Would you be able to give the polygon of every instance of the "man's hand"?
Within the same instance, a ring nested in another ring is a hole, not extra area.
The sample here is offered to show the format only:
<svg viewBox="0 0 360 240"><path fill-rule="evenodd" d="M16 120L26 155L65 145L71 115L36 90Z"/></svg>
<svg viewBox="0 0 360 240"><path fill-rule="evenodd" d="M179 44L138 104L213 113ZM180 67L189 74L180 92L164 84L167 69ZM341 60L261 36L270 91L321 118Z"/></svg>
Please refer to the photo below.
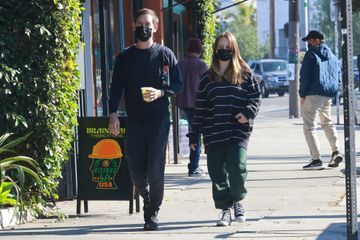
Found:
<svg viewBox="0 0 360 240"><path fill-rule="evenodd" d="M111 133L116 136L119 134L120 124L120 122L117 116L116 117L116 113L111 113L109 117L109 123L108 128L110 132Z"/></svg>
<svg viewBox="0 0 360 240"><path fill-rule="evenodd" d="M145 89L147 90L143 92L143 99L147 102L151 102L163 96L164 94L163 90L161 90L154 88L150 87Z"/></svg>
<svg viewBox="0 0 360 240"><path fill-rule="evenodd" d="M303 104L304 104L305 98L306 97L302 97L301 99L300 97L300 103Z"/></svg>
<svg viewBox="0 0 360 240"><path fill-rule="evenodd" d="M248 122L248 119L245 117L246 116L241 113L240 113L236 115L235 118L235 120L236 118L238 122L243 124Z"/></svg>

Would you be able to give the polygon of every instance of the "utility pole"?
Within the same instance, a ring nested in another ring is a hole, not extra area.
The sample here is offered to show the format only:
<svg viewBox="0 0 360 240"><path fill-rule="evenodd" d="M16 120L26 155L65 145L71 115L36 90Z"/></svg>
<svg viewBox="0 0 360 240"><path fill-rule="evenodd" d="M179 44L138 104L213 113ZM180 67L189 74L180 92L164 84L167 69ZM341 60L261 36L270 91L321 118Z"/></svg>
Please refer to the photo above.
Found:
<svg viewBox="0 0 360 240"><path fill-rule="evenodd" d="M339 20L338 13L339 12L337 3L331 3L330 5L331 19L334 23L334 36L334 49L335 49L334 53L336 57L339 57L339 53L338 36L339 36L338 21ZM339 91L336 96L336 109L337 123L339 126L340 122L340 100Z"/></svg>
<svg viewBox="0 0 360 240"><path fill-rule="evenodd" d="M300 44L299 39L299 0L289 0L289 39L288 37L289 43L289 64L294 64L295 73L294 80L289 81L289 118L300 118L300 101L298 92L299 90L299 73L300 69L299 56L299 48Z"/></svg>
<svg viewBox="0 0 360 240"><path fill-rule="evenodd" d="M269 36L270 48L269 57L271 58L275 58L275 5L274 1L276 0L270 0L270 31Z"/></svg>
<svg viewBox="0 0 360 240"><path fill-rule="evenodd" d="M358 234L357 209L356 176L357 178L356 169L355 140L355 130L354 123L355 125L354 88L353 61L353 40L352 17L352 0L341 0L341 14L342 20L341 24L342 42L342 50L343 72L342 76L343 84L344 112L344 131L345 153L345 173L346 195L346 205L347 227L347 240L358 240Z"/></svg>
<svg viewBox="0 0 360 240"><path fill-rule="evenodd" d="M173 154L174 160L174 164L178 164L179 141L179 122L178 118L179 116L178 109L175 105L174 103L174 99L172 96L171 101L172 122L173 132L173 148L174 152ZM173 30L174 32L173 25L173 1L169 0L168 7L168 47L172 50L174 51L173 38Z"/></svg>
<svg viewBox="0 0 360 240"><path fill-rule="evenodd" d="M305 33L306 35L309 31L309 17L308 15L309 11L308 13L309 9L309 0L304 0L304 27Z"/></svg>

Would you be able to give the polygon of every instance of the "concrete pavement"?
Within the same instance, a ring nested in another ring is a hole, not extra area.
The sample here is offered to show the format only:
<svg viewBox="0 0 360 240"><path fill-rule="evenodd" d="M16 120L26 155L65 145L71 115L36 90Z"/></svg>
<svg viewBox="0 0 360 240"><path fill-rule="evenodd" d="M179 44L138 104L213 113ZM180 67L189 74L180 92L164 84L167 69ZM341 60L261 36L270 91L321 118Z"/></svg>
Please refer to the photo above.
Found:
<svg viewBox="0 0 360 240"><path fill-rule="evenodd" d="M235 223L228 227L215 227L219 211L215 209L211 195L211 183L209 177L195 178L187 178L187 159L181 159L181 163L177 165L171 164L166 166L166 181L164 201L159 215L160 225L159 231L153 232L142 232L143 221L142 212L128 215L128 202L120 201L89 201L89 214L76 215L76 201L64 201L58 203L59 210L69 215L67 220L60 222L55 219L42 219L6 230L0 231L0 239L111 239L137 240L164 239L178 240L195 239L244 239L291 240L295 239L310 240L341 240L346 239L345 180L343 173L344 163L334 169L327 168L321 171L303 171L302 166L307 163L309 158L308 151L302 132L302 124L301 119L287 119L287 108L270 107L272 99L265 101L265 106L259 114L248 150L248 166L249 172L247 184L248 194L243 203L247 214L247 221L243 223ZM318 131L322 145L323 159L326 164L329 159L331 152L322 131ZM202 168L206 170L206 161L204 157L201 161ZM341 141L343 137L342 126L338 126Z"/></svg>

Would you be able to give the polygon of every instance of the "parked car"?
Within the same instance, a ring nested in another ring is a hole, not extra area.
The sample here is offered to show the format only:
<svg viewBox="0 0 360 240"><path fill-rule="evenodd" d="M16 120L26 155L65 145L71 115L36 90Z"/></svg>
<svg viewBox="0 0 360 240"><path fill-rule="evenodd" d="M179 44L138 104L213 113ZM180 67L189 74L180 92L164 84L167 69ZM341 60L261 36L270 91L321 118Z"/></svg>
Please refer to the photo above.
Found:
<svg viewBox="0 0 360 240"><path fill-rule="evenodd" d="M249 62L251 68L254 73L256 79L259 81L260 87L261 97L267 98L270 93L276 93L280 96L284 96L285 93L288 92L289 81L288 80L288 65L287 61L278 59L263 59L261 60L253 61Z"/></svg>

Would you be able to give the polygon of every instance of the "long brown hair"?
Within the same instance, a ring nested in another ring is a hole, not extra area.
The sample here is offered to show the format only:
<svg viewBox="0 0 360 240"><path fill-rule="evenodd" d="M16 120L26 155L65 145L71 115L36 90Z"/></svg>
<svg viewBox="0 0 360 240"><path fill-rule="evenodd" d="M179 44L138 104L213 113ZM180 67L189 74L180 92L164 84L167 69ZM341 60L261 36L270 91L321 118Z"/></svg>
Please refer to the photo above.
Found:
<svg viewBox="0 0 360 240"><path fill-rule="evenodd" d="M230 59L230 63L223 75L226 80L236 85L240 84L245 81L251 75L251 71L246 62L242 59L238 45L236 39L232 33L228 32L224 32L218 35L213 45L213 51L212 62L209 71L211 81L216 81L221 80L220 67L219 60L216 53L220 39L224 37L228 39L230 48L233 52L232 58Z"/></svg>

